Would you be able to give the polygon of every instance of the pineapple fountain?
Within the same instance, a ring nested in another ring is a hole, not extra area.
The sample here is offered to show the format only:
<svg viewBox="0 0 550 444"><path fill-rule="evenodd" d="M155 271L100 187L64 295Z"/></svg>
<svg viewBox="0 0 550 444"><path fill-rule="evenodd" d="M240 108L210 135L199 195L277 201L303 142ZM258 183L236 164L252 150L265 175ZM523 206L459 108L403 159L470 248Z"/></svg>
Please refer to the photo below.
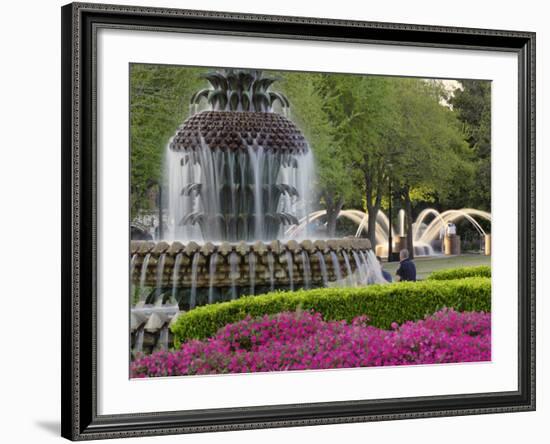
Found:
<svg viewBox="0 0 550 444"><path fill-rule="evenodd" d="M336 239L310 239L307 227L296 237L289 236L290 228L308 219L314 175L313 155L302 133L289 118L289 101L283 94L269 90L276 79L254 70L225 70L205 75L212 87L197 92L191 99L191 112L168 144L166 162L168 186L168 227L166 239L161 241L132 241L130 269L133 303L131 314L132 343L135 352L169 347L170 337L169 326L181 311L191 310L198 305L234 299L244 295L255 295L278 289L309 288L332 285L362 285L382 281L379 265L367 239L354 238ZM206 102L209 108L199 112L200 105Z"/></svg>

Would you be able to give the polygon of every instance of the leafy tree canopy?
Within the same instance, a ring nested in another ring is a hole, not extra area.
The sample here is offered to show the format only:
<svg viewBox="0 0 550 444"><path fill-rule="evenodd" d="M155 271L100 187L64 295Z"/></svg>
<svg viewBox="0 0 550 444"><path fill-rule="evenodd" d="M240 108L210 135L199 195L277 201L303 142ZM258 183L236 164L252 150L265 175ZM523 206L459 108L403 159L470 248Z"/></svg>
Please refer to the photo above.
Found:
<svg viewBox="0 0 550 444"><path fill-rule="evenodd" d="M167 143L177 128L188 115L190 97L202 85L206 85L206 80L198 76L205 69L157 65L132 64L130 70L130 123L131 127L130 138L131 178L131 211L133 217L141 210L148 210L151 205L149 193L153 187L158 186L162 179L163 160Z"/></svg>

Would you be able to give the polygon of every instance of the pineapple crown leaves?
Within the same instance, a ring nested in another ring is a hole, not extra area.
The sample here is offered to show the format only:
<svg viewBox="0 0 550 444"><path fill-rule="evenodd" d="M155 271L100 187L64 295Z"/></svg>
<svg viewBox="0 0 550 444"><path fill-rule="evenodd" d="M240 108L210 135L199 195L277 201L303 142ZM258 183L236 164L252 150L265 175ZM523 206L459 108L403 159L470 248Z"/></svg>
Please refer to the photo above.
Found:
<svg viewBox="0 0 550 444"><path fill-rule="evenodd" d="M205 98L213 110L226 111L241 111L272 112L274 103L278 101L283 109L291 107L288 100L282 93L269 91L270 86L279 78L263 76L262 72L258 70L245 70L228 69L221 71L213 71L202 75L212 86L198 91L192 96L190 101L192 105L197 105Z"/></svg>

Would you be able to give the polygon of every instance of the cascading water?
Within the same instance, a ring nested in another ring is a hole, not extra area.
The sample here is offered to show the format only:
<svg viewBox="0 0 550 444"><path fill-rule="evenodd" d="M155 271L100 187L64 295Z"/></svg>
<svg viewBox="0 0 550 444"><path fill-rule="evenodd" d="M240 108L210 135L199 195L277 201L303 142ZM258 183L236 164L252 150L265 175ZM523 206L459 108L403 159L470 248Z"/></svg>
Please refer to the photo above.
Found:
<svg viewBox="0 0 550 444"><path fill-rule="evenodd" d="M130 277L130 299L133 304L133 299L135 296L135 289L133 276L135 271L135 266L138 255L134 253L131 258L130 265L129 275Z"/></svg>
<svg viewBox="0 0 550 444"><path fill-rule="evenodd" d="M139 353L141 353L143 349L144 337L144 333L145 333L143 328L139 328L141 329L138 329L135 335L135 341L133 349L134 354Z"/></svg>
<svg viewBox="0 0 550 444"><path fill-rule="evenodd" d="M365 279L365 283L369 284L374 283L373 271L370 268L367 259L366 255L362 251L358 253L358 254L362 265L363 273Z"/></svg>
<svg viewBox="0 0 550 444"><path fill-rule="evenodd" d="M342 251L342 255L344 259L345 264L347 273L346 280L347 278L349 286L354 284L351 266L349 259L349 257L346 251Z"/></svg>
<svg viewBox="0 0 550 444"><path fill-rule="evenodd" d="M273 255L270 251L267 256L267 262L269 277L270 287L270 291L273 291L275 286L274 271L274 259Z"/></svg>
<svg viewBox="0 0 550 444"><path fill-rule="evenodd" d="M238 272L239 259L237 254L233 252L229 258L230 268L231 290L231 299L236 299L237 296L236 281L239 273Z"/></svg>
<svg viewBox="0 0 550 444"><path fill-rule="evenodd" d="M164 253L160 255L160 257L157 266L156 281L155 304L162 304L162 296L161 296L163 284L163 279L164 267L166 258L166 254Z"/></svg>
<svg viewBox="0 0 550 444"><path fill-rule="evenodd" d="M341 272L340 263L336 254L336 252L332 251L331 250L330 254L332 261L333 270L336 277L337 282L341 282L342 280L342 276Z"/></svg>
<svg viewBox="0 0 550 444"><path fill-rule="evenodd" d="M368 282L367 281L365 274L364 265L361 260L358 254L354 250L353 255L355 261L357 273L357 284L360 285L364 285Z"/></svg>
<svg viewBox="0 0 550 444"><path fill-rule="evenodd" d="M311 285L311 268L308 254L304 251L302 251L301 254L303 270L303 274L304 288L309 289Z"/></svg>
<svg viewBox="0 0 550 444"><path fill-rule="evenodd" d="M249 272L249 293L250 295L254 295L255 291L255 287L256 267L256 255L252 252L248 254Z"/></svg>
<svg viewBox="0 0 550 444"><path fill-rule="evenodd" d="M139 293L140 295L140 303L144 303L147 295L146 293L145 286L147 271L151 255L149 252L144 258L141 270L140 277Z"/></svg>
<svg viewBox="0 0 550 444"><path fill-rule="evenodd" d="M322 277L324 287L325 286L327 286L328 282L328 274L324 256L319 250L316 254L318 259Z"/></svg>
<svg viewBox="0 0 550 444"><path fill-rule="evenodd" d="M197 300L197 287L198 269L200 258L200 253L196 252L193 257L192 261L191 272L191 289L189 301L189 308L191 309L195 307Z"/></svg>
<svg viewBox="0 0 550 444"><path fill-rule="evenodd" d="M375 254L372 250L363 253L365 257L365 261L366 261L372 283L381 284L385 284L387 282L382 273L382 270L378 261L378 259Z"/></svg>
<svg viewBox="0 0 550 444"><path fill-rule="evenodd" d="M214 282L216 274L216 268L218 255L215 253L210 257L209 272L209 285L208 302L213 304L214 300Z"/></svg>
<svg viewBox="0 0 550 444"><path fill-rule="evenodd" d="M293 267L293 260L292 255L290 251L286 251L286 260L288 273L289 285L291 290L294 290L294 281L293 276L294 272Z"/></svg>
<svg viewBox="0 0 550 444"><path fill-rule="evenodd" d="M254 194L254 238L257 240L265 240L264 231L263 194L263 180L264 158L264 150L262 146L248 146L248 153L252 168L254 183L253 196Z"/></svg>
<svg viewBox="0 0 550 444"><path fill-rule="evenodd" d="M183 256L181 252L176 255L172 276L172 286L171 299L171 303L175 303L177 300L177 296L179 277L180 269L182 261Z"/></svg>
<svg viewBox="0 0 550 444"><path fill-rule="evenodd" d="M158 350L168 350L169 348L169 328L167 323L165 324L164 324L160 331L159 335L158 344Z"/></svg>
<svg viewBox="0 0 550 444"><path fill-rule="evenodd" d="M265 151L261 146L248 146L245 153L227 153L211 150L205 141L201 141L197 154L189 154L189 159L185 158L169 149L168 157L179 159L180 169L170 168L169 189L169 240L234 241L271 240L281 238L282 226L297 223L299 217L303 217L308 211L310 188L304 179L311 175L313 168L313 158L310 153L279 153L272 150ZM295 170L303 165L306 173L297 175ZM220 178L213 173L218 166L220 170ZM231 184L237 177L239 182ZM220 189L220 195L214 191ZM176 194L180 199L173 198ZM300 155L300 161L295 160Z"/></svg>

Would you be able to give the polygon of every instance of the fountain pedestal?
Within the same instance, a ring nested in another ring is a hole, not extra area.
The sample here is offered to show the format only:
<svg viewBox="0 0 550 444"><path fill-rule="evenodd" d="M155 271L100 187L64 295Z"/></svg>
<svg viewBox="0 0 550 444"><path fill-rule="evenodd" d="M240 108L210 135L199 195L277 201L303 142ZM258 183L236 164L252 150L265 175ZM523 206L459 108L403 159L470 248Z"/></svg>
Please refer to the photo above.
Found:
<svg viewBox="0 0 550 444"><path fill-rule="evenodd" d="M490 256L491 254L491 234L485 234L484 239L484 253L486 256Z"/></svg>
<svg viewBox="0 0 550 444"><path fill-rule="evenodd" d="M461 245L460 236L453 234L446 234L444 240L444 255L459 255L461 252Z"/></svg>

